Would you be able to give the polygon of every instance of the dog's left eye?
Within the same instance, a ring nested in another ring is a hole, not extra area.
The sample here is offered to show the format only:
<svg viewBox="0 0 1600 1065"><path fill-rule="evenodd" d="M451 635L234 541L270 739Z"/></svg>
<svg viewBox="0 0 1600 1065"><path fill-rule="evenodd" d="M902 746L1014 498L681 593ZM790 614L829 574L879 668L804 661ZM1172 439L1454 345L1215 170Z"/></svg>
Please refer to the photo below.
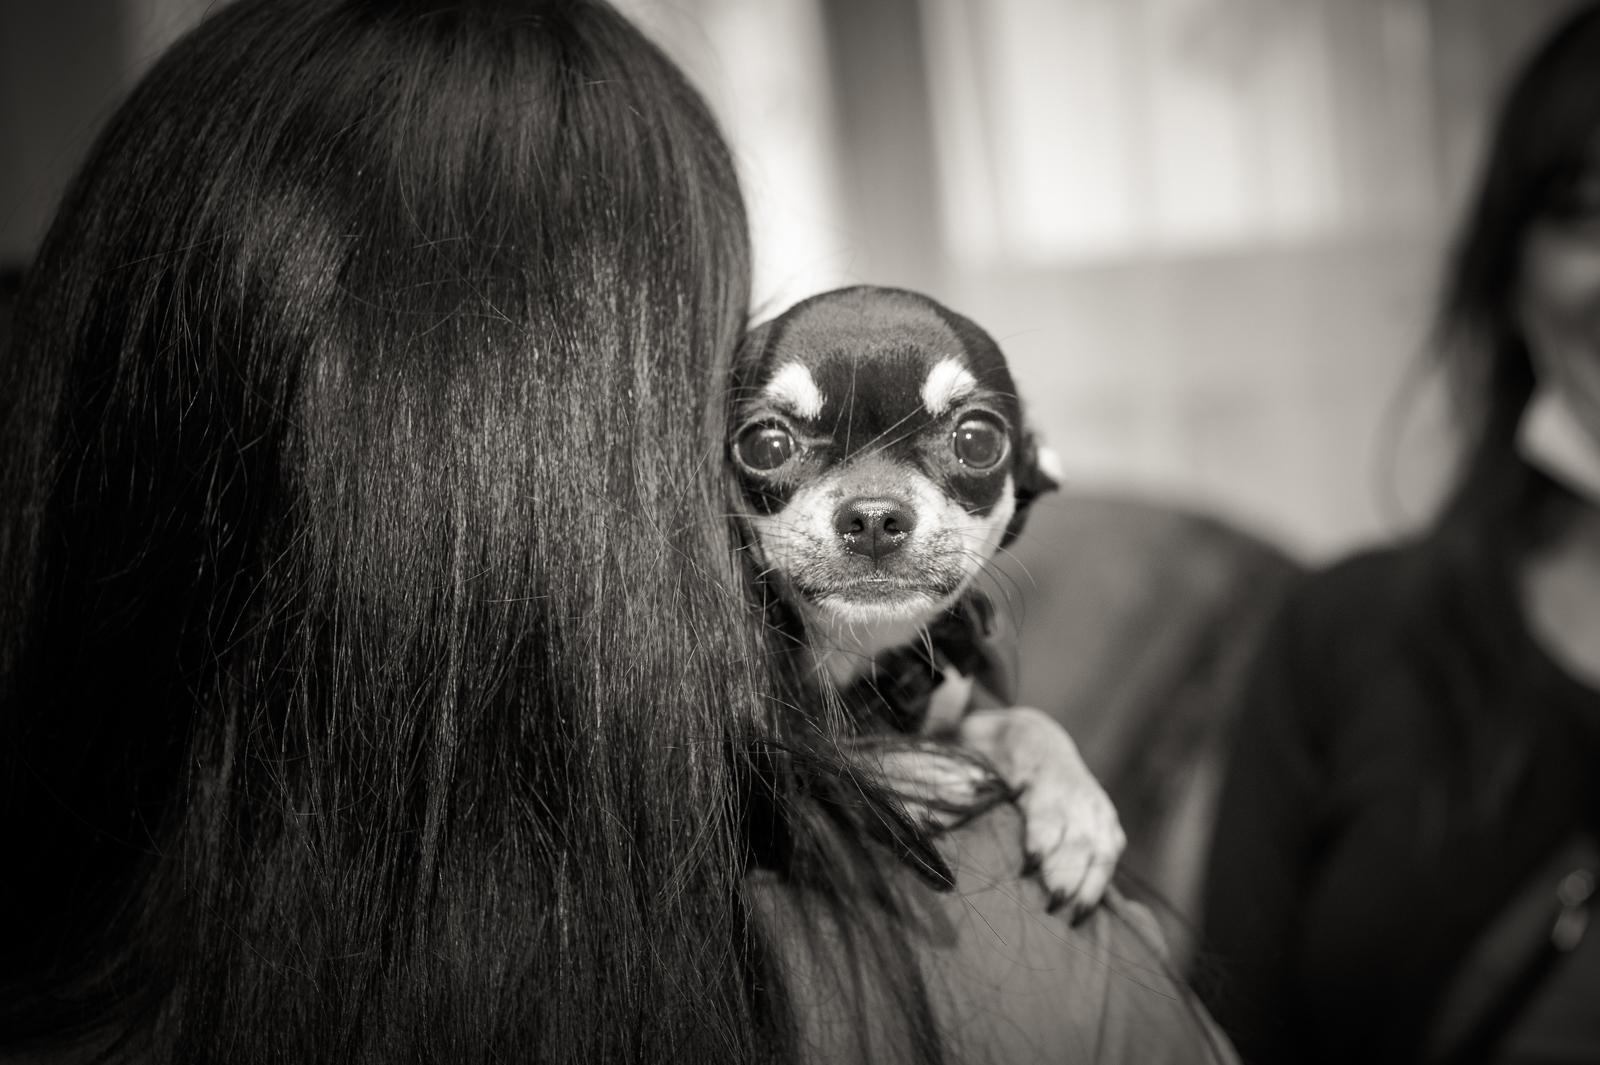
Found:
<svg viewBox="0 0 1600 1065"><path fill-rule="evenodd" d="M953 435L953 445L956 456L962 464L974 469L989 469L996 465L1005 454L1006 438L1001 428L987 419L970 418L960 422Z"/></svg>
<svg viewBox="0 0 1600 1065"><path fill-rule="evenodd" d="M789 432L780 427L772 425L755 425L746 429L739 437L736 448L740 460L749 468L759 471L769 471L779 468L789 460L795 449L794 441Z"/></svg>

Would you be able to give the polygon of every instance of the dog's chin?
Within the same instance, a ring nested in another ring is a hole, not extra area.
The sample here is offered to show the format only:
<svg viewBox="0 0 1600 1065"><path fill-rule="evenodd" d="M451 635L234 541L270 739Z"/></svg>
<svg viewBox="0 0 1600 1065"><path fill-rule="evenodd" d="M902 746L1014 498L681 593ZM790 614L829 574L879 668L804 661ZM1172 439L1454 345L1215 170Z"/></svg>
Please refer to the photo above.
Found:
<svg viewBox="0 0 1600 1065"><path fill-rule="evenodd" d="M817 665L841 688L852 682L882 652L910 643L927 624L955 602L966 582L961 582L953 589L880 581L861 581L805 595L801 609Z"/></svg>
<svg viewBox="0 0 1600 1065"><path fill-rule="evenodd" d="M813 611L820 616L842 623L886 623L904 622L925 623L951 604L958 597L964 582L951 588L909 584L887 580L865 580L829 589L803 589L802 593Z"/></svg>
<svg viewBox="0 0 1600 1065"><path fill-rule="evenodd" d="M895 590L866 595L831 594L811 601L814 611L843 622L870 622L923 621L938 613L944 601L926 592Z"/></svg>

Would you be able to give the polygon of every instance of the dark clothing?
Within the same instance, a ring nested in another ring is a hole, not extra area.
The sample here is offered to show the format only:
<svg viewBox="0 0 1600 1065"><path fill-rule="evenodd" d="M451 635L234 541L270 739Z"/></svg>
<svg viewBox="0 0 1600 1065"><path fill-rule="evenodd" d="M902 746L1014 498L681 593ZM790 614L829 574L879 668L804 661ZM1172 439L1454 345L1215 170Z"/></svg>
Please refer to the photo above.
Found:
<svg viewBox="0 0 1600 1065"><path fill-rule="evenodd" d="M1441 576L1437 546L1430 542L1355 558L1309 580L1289 598L1264 648L1238 725L1210 859L1202 936L1212 974L1204 997L1247 1061L1407 1062L1421 1058L1433 1007L1465 952L1540 864L1582 828L1600 825L1600 696L1561 671L1528 635L1511 577L1491 575L1466 594Z"/></svg>
<svg viewBox="0 0 1600 1065"><path fill-rule="evenodd" d="M1166 963L1159 928L1148 910L1115 894L1076 928L1061 914L1048 914L1046 893L1036 879L1023 877L1022 824L1015 807L1004 805L941 837L937 846L956 874L956 891L936 893L902 866L888 870L908 908L912 955L925 983L945 1060L973 1065L1077 1062L1110 1065L1229 1065L1237 1061L1230 1047ZM891 990L856 977L831 923L801 891L786 887L774 873L754 874L756 904L785 963L790 995L806 1047L805 1060L836 1065L855 1062L885 1065L909 1059L910 1036L897 1021Z"/></svg>

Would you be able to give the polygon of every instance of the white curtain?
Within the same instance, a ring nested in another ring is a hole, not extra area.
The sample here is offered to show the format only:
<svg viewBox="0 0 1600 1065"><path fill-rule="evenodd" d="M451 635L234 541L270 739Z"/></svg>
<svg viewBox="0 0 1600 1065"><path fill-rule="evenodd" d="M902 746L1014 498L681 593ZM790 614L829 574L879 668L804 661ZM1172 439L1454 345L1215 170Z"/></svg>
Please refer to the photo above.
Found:
<svg viewBox="0 0 1600 1065"><path fill-rule="evenodd" d="M953 258L968 267L1007 263L1045 266L1300 242L1383 226L1430 220L1436 189L1431 102L1429 19L1425 0L923 0L932 97L940 155L946 241Z"/></svg>

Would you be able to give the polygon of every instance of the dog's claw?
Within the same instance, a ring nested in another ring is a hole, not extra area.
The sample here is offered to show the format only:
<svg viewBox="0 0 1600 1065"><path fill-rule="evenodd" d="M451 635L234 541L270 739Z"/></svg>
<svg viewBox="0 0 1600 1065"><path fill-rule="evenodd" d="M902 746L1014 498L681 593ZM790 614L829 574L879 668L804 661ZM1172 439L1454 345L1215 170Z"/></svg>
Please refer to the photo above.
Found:
<svg viewBox="0 0 1600 1065"><path fill-rule="evenodd" d="M1027 821L1025 848L1036 861L1046 889L1090 910L1100 902L1125 845L1125 837L1109 802L1097 789L1090 795L1042 787L1024 792L1018 803Z"/></svg>
<svg viewBox="0 0 1600 1065"><path fill-rule="evenodd" d="M1127 842L1112 802L1088 769L1067 733L1053 719L1032 708L1014 708L970 714L961 724L962 738L994 760L1009 784L1021 789L1016 801L1026 821L1024 846L1028 866L1037 869L1054 907L1071 902L1075 921L1098 904Z"/></svg>

